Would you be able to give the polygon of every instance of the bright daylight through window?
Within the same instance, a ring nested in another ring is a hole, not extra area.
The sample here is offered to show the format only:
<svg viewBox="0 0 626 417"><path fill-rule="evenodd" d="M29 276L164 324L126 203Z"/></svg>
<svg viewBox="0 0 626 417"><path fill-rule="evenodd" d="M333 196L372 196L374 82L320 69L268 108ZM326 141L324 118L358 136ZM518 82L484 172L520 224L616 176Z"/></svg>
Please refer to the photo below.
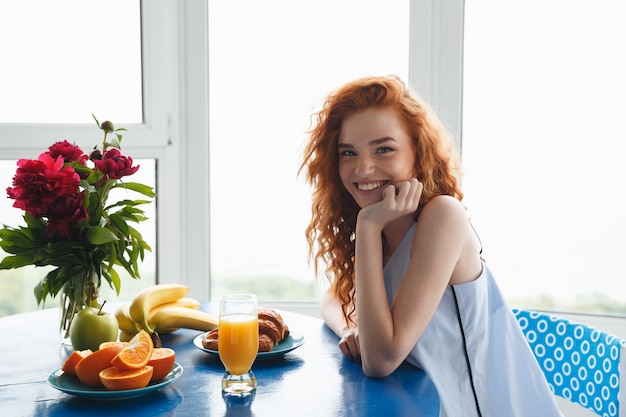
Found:
<svg viewBox="0 0 626 417"><path fill-rule="evenodd" d="M466 2L464 54L463 131L464 188L472 217L485 247L485 256L512 304L551 309L611 313L626 313L626 279L622 262L626 249L626 195L623 190L626 173L626 131L624 127L626 56L622 51L626 37L626 6L619 0L601 0L593 2L542 1L508 2L486 1Z"/></svg>
<svg viewBox="0 0 626 417"><path fill-rule="evenodd" d="M260 300L310 301L317 299L315 275L307 263L308 250L304 234L311 213L310 190L297 175L312 111L321 104L325 95L351 79L364 76L395 73L406 80L408 75L409 1L388 2L382 8L379 1L368 0L297 2L286 0L263 2L251 0L242 2L209 2L209 42L211 173L211 261L213 294L244 289L258 294Z"/></svg>
<svg viewBox="0 0 626 417"><path fill-rule="evenodd" d="M16 160L20 158L34 159L56 140L81 141L84 153L97 144L103 139L91 113L101 120L112 120L119 127L141 124L142 118L141 30L139 1L117 0L95 1L67 0L51 2L40 0L3 0L0 4L0 40L0 53L4 64L0 68L0 124L31 127L35 124L49 124L62 127L67 136L35 138L47 144L42 148L28 141L23 143L5 135L0 138L0 144L5 150L0 157L0 223L16 227L24 224L22 211L12 206L13 200L6 198L6 188L10 186L17 167ZM37 309L33 288L47 274L48 268L23 267L17 269L0 271L0 316ZM133 144L133 131L124 132L123 148L141 168L131 179L152 186L156 185L156 159L138 157L136 152L128 150ZM136 293L140 288L155 282L156 265L154 253L149 253L141 265L142 280L132 280L122 272L122 299ZM156 252L156 221L155 203L144 207L149 220L137 225L145 239ZM92 126L93 134L86 137L73 135L74 123ZM102 285L103 296L110 300L116 298L108 285ZM57 300L46 303L46 307L59 305ZM123 198L119 194L110 198Z"/></svg>
<svg viewBox="0 0 626 417"><path fill-rule="evenodd" d="M620 261L626 250L626 195L620 191L626 175L624 126L626 57L622 52L626 29L621 19L626 9L620 0L599 0L590 7L586 3L555 0L517 3L487 0L465 3L463 55L463 106L462 147L465 201L484 246L484 254L511 304L533 307L625 313L626 280ZM311 116L328 92L352 79L363 76L395 73L409 82L409 2L366 0L299 2L280 0L268 3L252 1L208 1L210 177L211 295L243 289L257 293L262 301L314 301L319 295L303 232L310 219L310 191L297 174ZM0 40L0 54L7 65L0 67L0 125L44 123L68 128L68 141L73 127L93 123L91 112L120 126L143 123L141 42L140 1L110 0L94 14L95 1L3 0L0 4ZM35 309L32 289L42 272L26 268L0 272L0 315ZM0 136L0 191L9 186L18 158L33 158L46 149ZM141 167L139 181L156 186L156 156L132 154ZM0 223L17 225L21 215L9 199L0 198ZM153 256L142 265L147 271L140 285L155 281L156 262ZM147 241L156 242L156 221L142 231ZM124 134L126 148L133 139L132 130ZM32 139L46 142L63 138L45 137ZM130 284L122 287L131 293L136 290Z"/></svg>

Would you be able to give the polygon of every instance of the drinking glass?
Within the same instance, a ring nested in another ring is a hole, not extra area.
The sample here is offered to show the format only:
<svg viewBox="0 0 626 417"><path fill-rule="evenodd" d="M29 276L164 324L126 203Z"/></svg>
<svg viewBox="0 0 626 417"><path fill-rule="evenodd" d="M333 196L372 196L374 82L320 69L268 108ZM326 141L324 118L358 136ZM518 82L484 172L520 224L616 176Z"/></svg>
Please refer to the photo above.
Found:
<svg viewBox="0 0 626 417"><path fill-rule="evenodd" d="M251 367L258 353L258 321L257 298L254 294L230 294L220 297L219 331L218 336L218 348L219 356L226 369L222 381L222 387L223 395L244 396L256 392L256 378L252 372Z"/></svg>

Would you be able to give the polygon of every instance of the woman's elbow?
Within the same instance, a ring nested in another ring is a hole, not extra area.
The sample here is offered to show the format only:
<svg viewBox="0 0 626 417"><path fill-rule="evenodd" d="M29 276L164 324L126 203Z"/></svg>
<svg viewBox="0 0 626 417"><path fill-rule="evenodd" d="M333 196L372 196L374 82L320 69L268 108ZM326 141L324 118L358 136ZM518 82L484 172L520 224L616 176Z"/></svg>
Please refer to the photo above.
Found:
<svg viewBox="0 0 626 417"><path fill-rule="evenodd" d="M384 378L390 375L398 367L391 364L368 364L365 360L362 363L362 369L365 375L371 378Z"/></svg>

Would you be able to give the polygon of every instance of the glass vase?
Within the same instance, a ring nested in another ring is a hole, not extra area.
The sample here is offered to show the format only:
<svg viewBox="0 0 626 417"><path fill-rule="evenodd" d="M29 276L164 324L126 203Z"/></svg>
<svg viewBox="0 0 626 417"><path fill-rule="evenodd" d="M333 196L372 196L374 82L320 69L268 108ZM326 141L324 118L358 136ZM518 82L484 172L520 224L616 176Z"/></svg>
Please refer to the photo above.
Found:
<svg viewBox="0 0 626 417"><path fill-rule="evenodd" d="M99 307L100 281L98 274L94 271L85 271L71 282L66 283L60 294L60 328L61 344L71 346L70 333L70 326L76 314L84 308L88 306Z"/></svg>

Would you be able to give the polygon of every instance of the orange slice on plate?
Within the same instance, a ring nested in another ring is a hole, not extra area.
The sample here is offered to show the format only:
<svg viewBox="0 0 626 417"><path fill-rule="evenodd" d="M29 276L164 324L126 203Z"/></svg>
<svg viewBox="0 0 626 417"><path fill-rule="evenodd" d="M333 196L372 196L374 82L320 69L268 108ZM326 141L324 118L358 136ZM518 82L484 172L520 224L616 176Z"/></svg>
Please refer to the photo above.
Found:
<svg viewBox="0 0 626 417"><path fill-rule="evenodd" d="M133 337L119 352L110 362L111 365L121 370L131 371L144 368L148 363L154 351L154 347L152 339L149 333L144 330L142 330Z"/></svg>
<svg viewBox="0 0 626 417"><path fill-rule="evenodd" d="M121 345L119 346L125 347L128 343L129 342L117 341L106 341L108 342L103 342L99 345L99 349L101 349L108 346L115 345Z"/></svg>
<svg viewBox="0 0 626 417"><path fill-rule="evenodd" d="M74 351L67 359L61 369L65 373L71 375L76 376L76 371L75 369L77 364L84 358L93 352L89 349L85 349L87 350Z"/></svg>
<svg viewBox="0 0 626 417"><path fill-rule="evenodd" d="M150 360L149 359L148 365L154 368L153 374L151 380L151 382L159 381L166 377L171 371L175 364L175 351L170 348L155 348Z"/></svg>
<svg viewBox="0 0 626 417"><path fill-rule="evenodd" d="M103 385L109 390L114 391L136 389L146 387L150 381L153 374L153 368L150 366L145 366L141 368L129 371L121 370L115 367L110 367L103 370L99 373L99 377Z"/></svg>
<svg viewBox="0 0 626 417"><path fill-rule="evenodd" d="M75 367L76 375L81 382L87 385L94 386L101 386L102 384L99 377L99 372L111 366L111 361L122 349L122 347L118 345L110 345L112 346L105 347L88 355L77 363Z"/></svg>

